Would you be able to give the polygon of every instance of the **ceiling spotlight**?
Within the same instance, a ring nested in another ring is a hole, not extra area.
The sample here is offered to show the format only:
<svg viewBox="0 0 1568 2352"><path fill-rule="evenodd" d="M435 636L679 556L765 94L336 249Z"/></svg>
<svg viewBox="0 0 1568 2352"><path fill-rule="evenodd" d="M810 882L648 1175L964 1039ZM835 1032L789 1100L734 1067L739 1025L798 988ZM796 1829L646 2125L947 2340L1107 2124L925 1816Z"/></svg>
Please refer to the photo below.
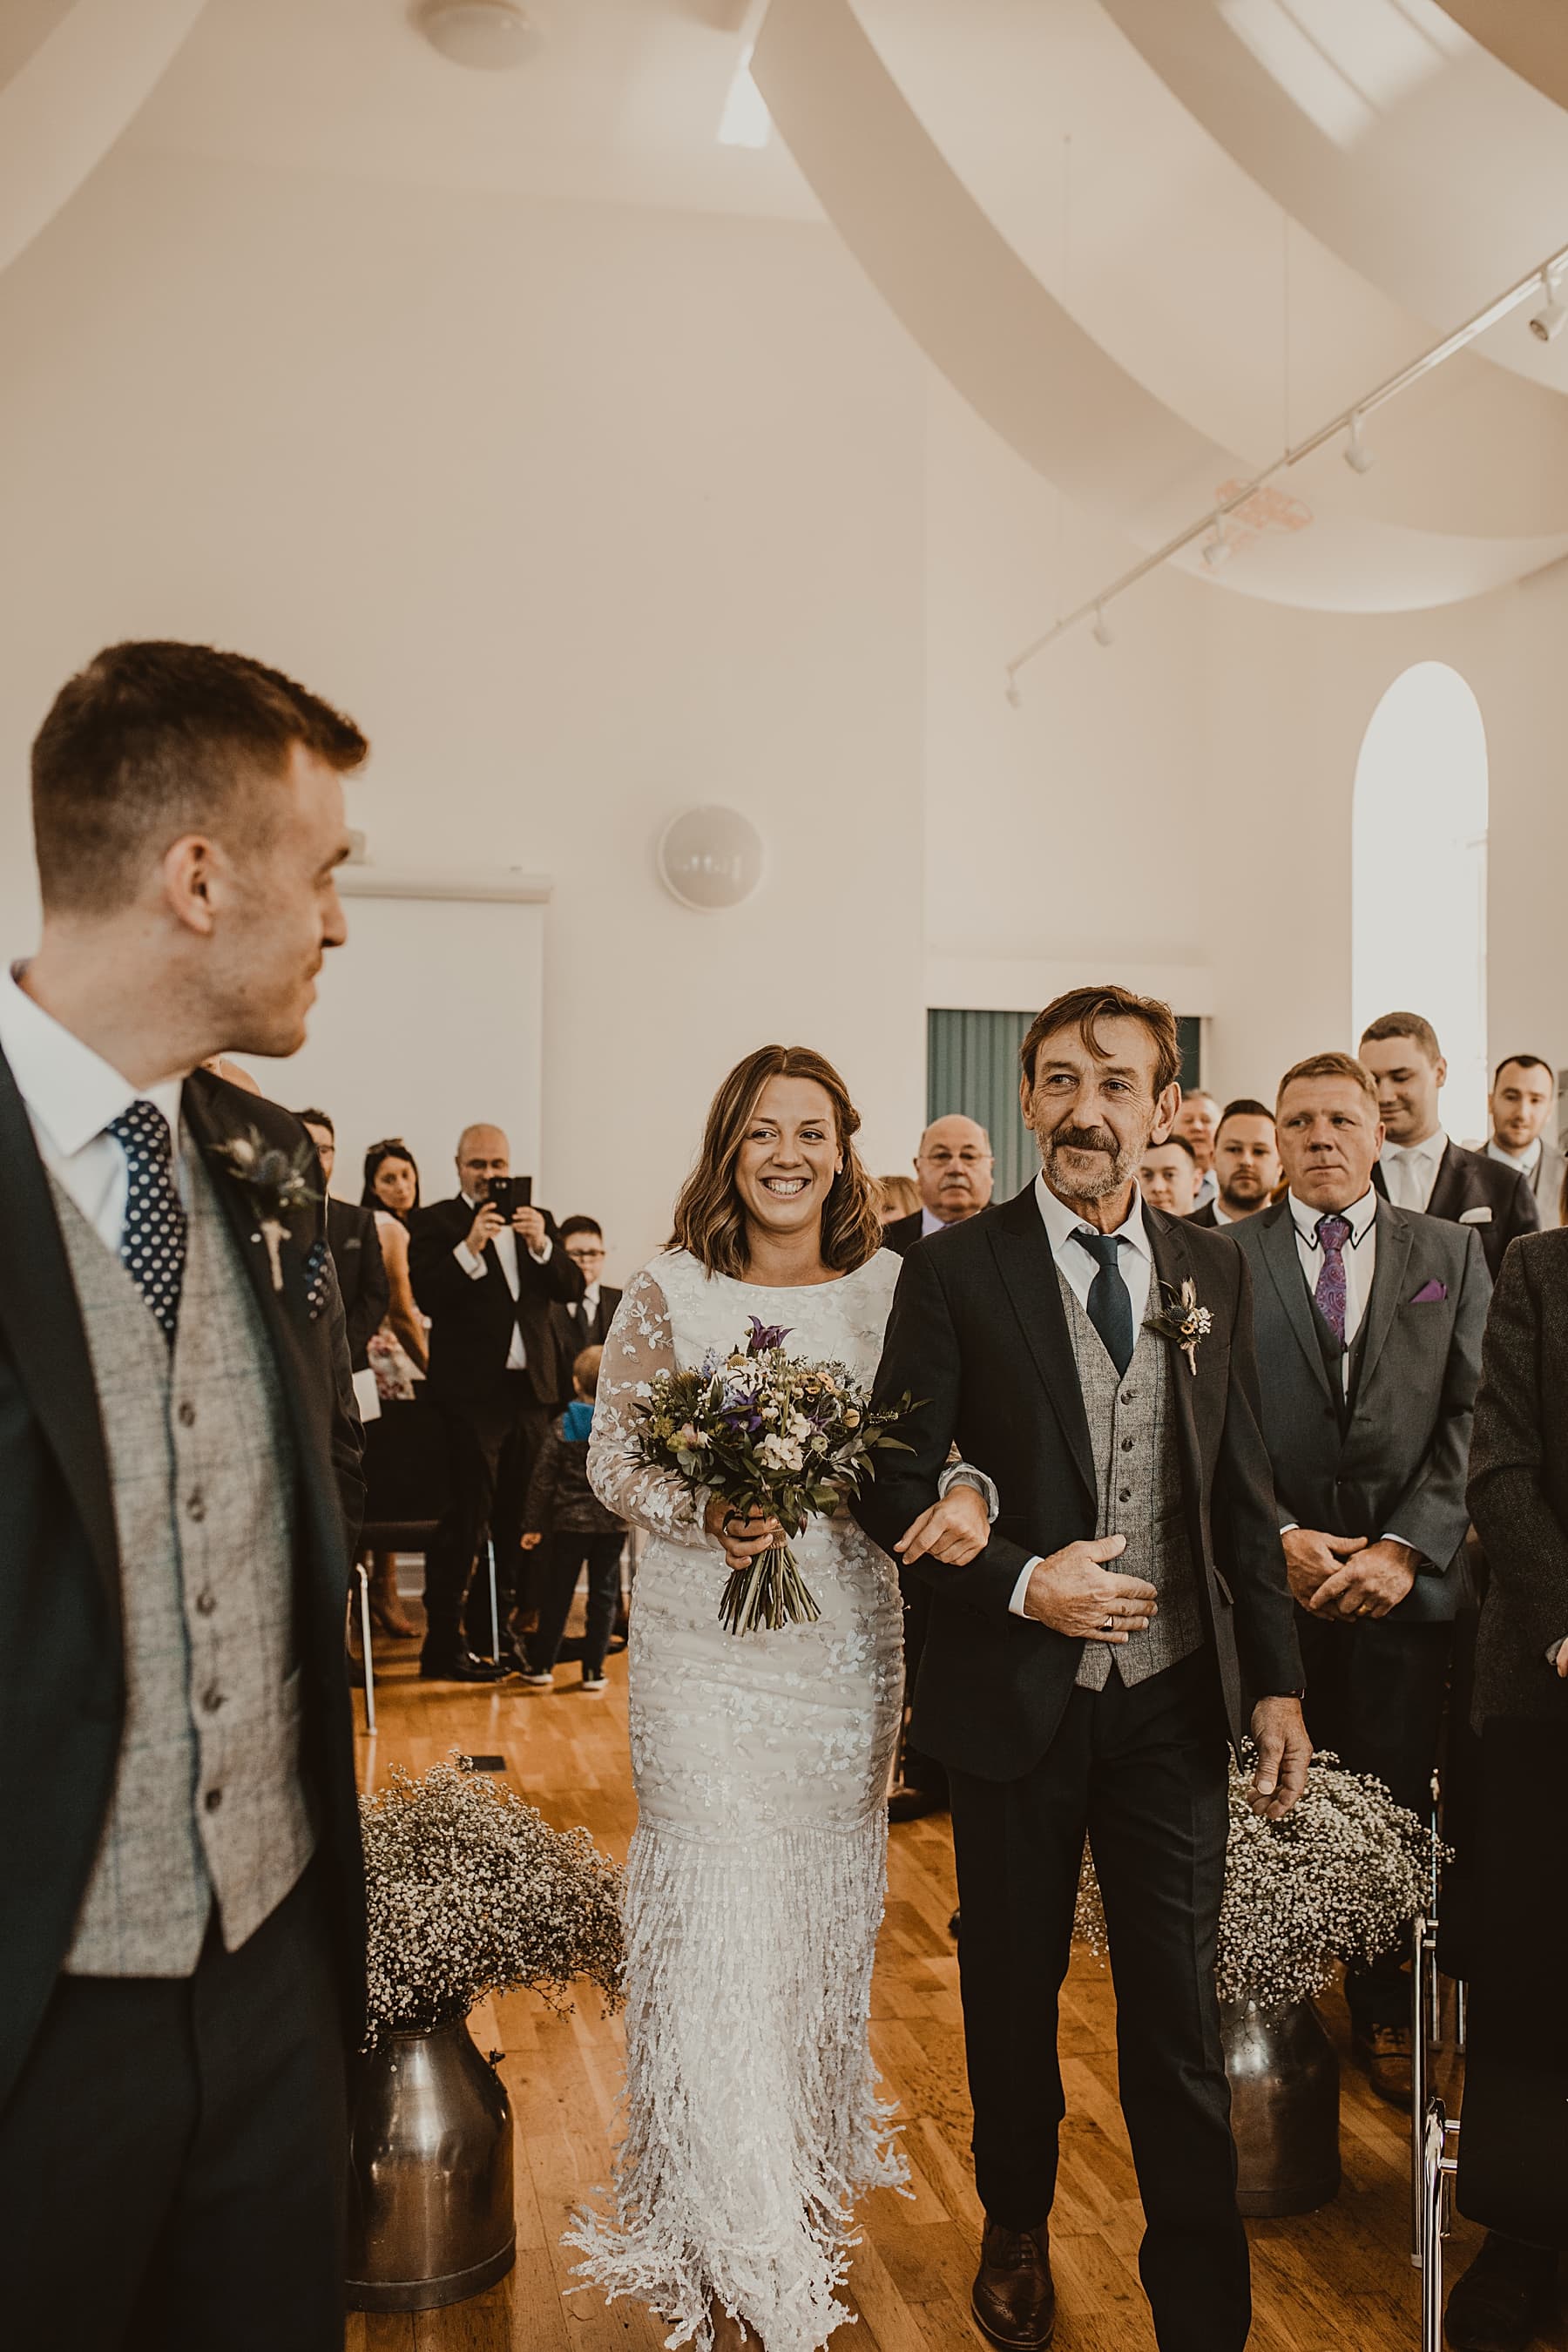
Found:
<svg viewBox="0 0 1568 2352"><path fill-rule="evenodd" d="M1097 643L1102 646L1109 647L1114 643L1114 634L1105 615L1102 606L1096 604L1091 634Z"/></svg>
<svg viewBox="0 0 1568 2352"><path fill-rule="evenodd" d="M1222 523L1216 520L1211 536L1204 544L1201 551L1205 563L1211 568L1217 568L1228 561L1233 551L1231 542L1226 535Z"/></svg>
<svg viewBox="0 0 1568 2352"><path fill-rule="evenodd" d="M416 23L435 48L453 63L480 70L507 70L521 65L536 53L543 39L540 26L513 0L423 0L416 12Z"/></svg>
<svg viewBox="0 0 1568 2352"><path fill-rule="evenodd" d="M1542 342L1549 342L1554 340L1568 321L1568 307L1560 299L1550 269L1542 274L1542 283L1545 298L1542 309L1529 319L1530 331Z"/></svg>
<svg viewBox="0 0 1568 2352"><path fill-rule="evenodd" d="M1342 456L1346 465L1358 474L1365 474L1376 462L1374 454L1365 445L1363 438L1362 417L1359 411L1352 414L1350 420L1348 438Z"/></svg>
<svg viewBox="0 0 1568 2352"><path fill-rule="evenodd" d="M1021 693L1016 676L1008 672L1005 688L1005 698L1010 707L1016 709L1021 708L1022 700Z"/></svg>

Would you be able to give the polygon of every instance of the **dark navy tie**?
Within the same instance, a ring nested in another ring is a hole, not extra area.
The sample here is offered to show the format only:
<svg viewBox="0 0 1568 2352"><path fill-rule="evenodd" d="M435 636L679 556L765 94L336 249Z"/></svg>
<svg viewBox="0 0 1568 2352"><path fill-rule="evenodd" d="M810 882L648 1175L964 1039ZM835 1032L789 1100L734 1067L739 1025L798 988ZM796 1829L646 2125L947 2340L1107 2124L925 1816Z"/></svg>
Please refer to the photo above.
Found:
<svg viewBox="0 0 1568 2352"><path fill-rule="evenodd" d="M174 1180L172 1136L166 1118L154 1104L138 1097L126 1111L109 1123L105 1131L118 1140L127 1160L128 1191L120 1256L172 1347L175 1335L185 1257L186 1219Z"/></svg>
<svg viewBox="0 0 1568 2352"><path fill-rule="evenodd" d="M1122 1237L1117 1234L1103 1234L1086 1227L1077 1230L1073 1238L1097 1260L1098 1268L1089 1292L1086 1309L1117 1370L1119 1380L1125 1373L1134 1350L1135 1339L1131 1295L1119 1269L1117 1255Z"/></svg>

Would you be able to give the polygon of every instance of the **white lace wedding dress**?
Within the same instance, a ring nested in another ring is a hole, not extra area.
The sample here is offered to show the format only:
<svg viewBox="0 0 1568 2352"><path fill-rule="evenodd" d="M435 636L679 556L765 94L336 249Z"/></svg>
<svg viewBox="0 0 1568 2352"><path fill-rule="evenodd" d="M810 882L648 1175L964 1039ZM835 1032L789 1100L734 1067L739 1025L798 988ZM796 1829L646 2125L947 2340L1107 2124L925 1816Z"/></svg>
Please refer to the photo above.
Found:
<svg viewBox="0 0 1568 2352"><path fill-rule="evenodd" d="M868 2039L871 1969L885 1887L887 1781L902 1704L901 1610L895 1568L844 1511L812 1522L793 1547L822 1621L740 1638L722 1630L717 1613L727 1569L683 1485L638 1463L627 1450L633 1405L654 1373L740 1344L750 1317L787 1328L790 1354L844 1361L868 1384L877 1366L900 1261L884 1251L851 1275L818 1286L774 1289L708 1275L687 1252L660 1255L626 1289L605 1349L588 1461L600 1498L653 1535L637 1578L630 1641L631 1749L640 1813L627 1871L627 2079L625 2136L616 2152L614 2215L580 2214L566 2240L586 2255L579 2272L614 2296L634 2294L675 2324L668 2342L710 2346L709 2294L746 2321L769 2352L815 2352L848 2314L834 2294L847 2268L853 2200L868 2188L900 2184L905 2172L877 2085Z"/></svg>

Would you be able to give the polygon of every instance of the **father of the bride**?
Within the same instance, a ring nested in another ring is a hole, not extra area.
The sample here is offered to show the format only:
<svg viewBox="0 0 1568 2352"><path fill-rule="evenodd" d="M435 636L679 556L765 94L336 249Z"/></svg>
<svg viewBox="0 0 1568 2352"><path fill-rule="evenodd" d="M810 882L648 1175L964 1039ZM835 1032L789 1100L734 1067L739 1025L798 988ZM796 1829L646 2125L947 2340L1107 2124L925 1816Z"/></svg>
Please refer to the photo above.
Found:
<svg viewBox="0 0 1568 2352"><path fill-rule="evenodd" d="M1042 1175L1016 1199L911 1250L898 1285L879 1382L879 1401L918 1397L913 1444L854 1507L887 1549L933 1500L951 1444L993 1475L1001 1505L987 1550L963 1570L906 1550L906 1571L933 1590L933 1621L914 1696L913 1736L949 1767L962 1915L960 1957L977 2185L987 2219L973 2309L994 2344L1026 2352L1049 2342L1056 2311L1047 2246L1063 2101L1056 2025L1086 1831L1100 1879L1117 1996L1121 2093L1145 2215L1141 2270L1162 2352L1241 2352L1250 2326L1250 2294L1213 1972L1227 1832L1226 1741L1258 1740L1254 1807L1278 1819L1300 1795L1310 1754L1299 1701L1301 1675L1258 1415L1247 1263L1231 1243L1142 1204L1133 1175L1147 1146L1169 1134L1180 1102L1177 1025L1165 1004L1107 986L1059 997L1034 1021L1022 1047L1022 1108L1041 1151Z"/></svg>
<svg viewBox="0 0 1568 2352"><path fill-rule="evenodd" d="M314 1149L291 1116L198 1066L222 1049L285 1055L300 1045L323 950L345 937L334 872L348 848L341 780L367 750L356 727L274 670L196 646L140 643L110 648L62 689L33 748L33 801L44 926L37 956L0 979L0 2297L5 2340L34 2352L342 2352L345 2043L357 2040L363 2003L364 1898L342 1639L350 1541L360 1517L359 1435Z"/></svg>

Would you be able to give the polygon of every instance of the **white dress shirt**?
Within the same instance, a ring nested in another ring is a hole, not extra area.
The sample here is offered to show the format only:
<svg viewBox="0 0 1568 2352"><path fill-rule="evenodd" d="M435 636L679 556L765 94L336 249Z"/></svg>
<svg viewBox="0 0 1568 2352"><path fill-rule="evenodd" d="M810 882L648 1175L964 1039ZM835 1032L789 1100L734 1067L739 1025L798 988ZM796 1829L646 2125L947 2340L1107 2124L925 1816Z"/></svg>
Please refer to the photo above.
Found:
<svg viewBox="0 0 1568 2352"><path fill-rule="evenodd" d="M122 1241L128 1186L127 1162L122 1146L104 1129L136 1100L147 1100L163 1113L176 1144L175 1178L183 1198L188 1190L177 1150L184 1073L139 1089L39 1005L18 985L18 967L0 979L0 1045L21 1095L43 1161L110 1249L118 1255Z"/></svg>
<svg viewBox="0 0 1568 2352"><path fill-rule="evenodd" d="M1212 1165L1208 1169L1201 1172L1194 1204L1194 1210L1202 1208L1217 1198L1218 1186L1216 1174Z"/></svg>
<svg viewBox="0 0 1568 2352"><path fill-rule="evenodd" d="M1376 1192L1370 1186L1361 1199L1339 1213L1349 1222L1352 1231L1342 1257L1346 1284L1344 1352L1341 1369L1348 1395L1349 1352L1363 1320L1375 1271L1376 1251ZM1302 1202L1292 1192L1288 1195L1300 1259L1310 1292L1314 1297L1325 1261L1317 1231L1322 1216L1333 1213L1318 1210Z"/></svg>
<svg viewBox="0 0 1568 2352"><path fill-rule="evenodd" d="M1097 1257L1078 1244L1077 1235L1085 1230L1085 1219L1060 1201L1049 1188L1042 1173L1036 1179L1036 1197L1057 1267L1086 1311L1090 1286L1100 1267ZM1153 1273L1152 1251L1143 1222L1141 1193L1134 1185L1129 1214L1117 1232L1124 1245L1117 1253L1117 1267L1129 1290L1135 1335L1145 1320ZM1012 1614L1027 1615L1025 1604L1030 1578L1042 1555L1029 1559L1016 1581L1009 1604Z"/></svg>
<svg viewBox="0 0 1568 2352"><path fill-rule="evenodd" d="M505 1224L492 1236L491 1244L495 1249L504 1278L514 1300L519 1297L520 1287L517 1234L513 1227ZM483 1279L488 1270L482 1255L477 1255L469 1247L466 1238L458 1244L453 1253L463 1271L472 1279ZM520 1371L527 1369L527 1354L520 1326L514 1318L510 1343L504 1370ZM542 1250L529 1252L536 1264L546 1264L551 1256L552 1245L548 1236ZM477 1218L482 1204L465 1194L461 1196Z"/></svg>
<svg viewBox="0 0 1568 2352"><path fill-rule="evenodd" d="M1425 1213L1436 1181L1437 1172L1450 1139L1441 1127L1430 1136L1413 1145L1400 1145L1385 1140L1379 1156L1390 1201L1396 1206Z"/></svg>
<svg viewBox="0 0 1568 2352"><path fill-rule="evenodd" d="M1526 1177L1533 1191L1543 1151L1542 1140L1539 1136L1523 1154L1516 1154L1509 1151L1492 1139L1489 1139L1485 1147L1485 1156L1497 1162L1510 1167Z"/></svg>

